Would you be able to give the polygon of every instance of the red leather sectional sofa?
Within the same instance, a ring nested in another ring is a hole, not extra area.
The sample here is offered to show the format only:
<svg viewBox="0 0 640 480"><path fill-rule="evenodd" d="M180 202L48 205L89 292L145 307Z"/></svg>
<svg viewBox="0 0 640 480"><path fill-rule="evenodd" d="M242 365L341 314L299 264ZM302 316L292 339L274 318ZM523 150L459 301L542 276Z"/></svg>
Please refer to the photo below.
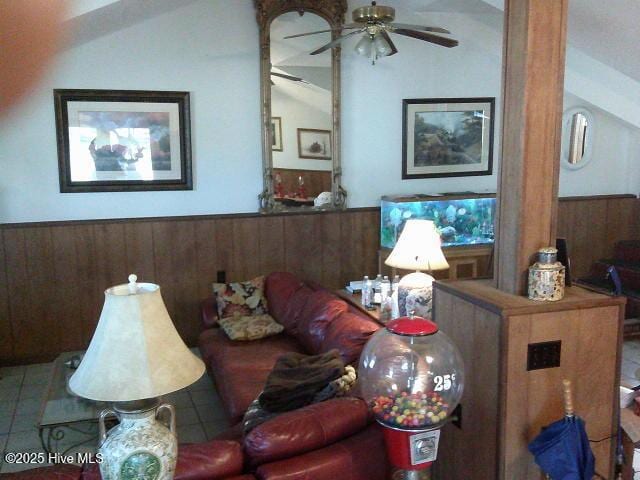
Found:
<svg viewBox="0 0 640 480"><path fill-rule="evenodd" d="M365 402L355 395L325 401L279 415L254 428L245 438L241 438L238 427L233 428L218 440L196 445L180 445L176 480L384 480L388 475L388 465L381 431L373 422ZM240 421L251 402L259 395L278 356L286 352L316 354L337 348L346 363L357 364L362 349L368 338L381 327L359 310L317 284L303 281L290 273L276 272L265 278L265 293L270 313L286 330L278 335L253 342L231 342L216 324L217 314L213 297L202 303L204 330L199 337L199 347L210 374L214 380L227 413L233 421ZM100 476L96 465L83 467L59 466L33 470L5 476L14 480L48 479L71 480L98 480Z"/></svg>
<svg viewBox="0 0 640 480"><path fill-rule="evenodd" d="M275 272L265 278L265 292L269 313L286 328L282 334L251 342L234 342L229 340L221 329L215 327L216 311L214 298L203 303L202 311L205 328L199 339L199 347L204 361L216 385L225 409L233 421L240 421L251 402L259 395L277 358L285 352L299 352L316 355L337 348L345 362L357 364L362 349L368 338L381 327L357 308L317 284L303 281L290 273ZM262 480L308 479L313 480L384 480L388 468L381 431L372 422L365 402L354 396L329 400L280 415L256 427L241 441L248 470Z"/></svg>

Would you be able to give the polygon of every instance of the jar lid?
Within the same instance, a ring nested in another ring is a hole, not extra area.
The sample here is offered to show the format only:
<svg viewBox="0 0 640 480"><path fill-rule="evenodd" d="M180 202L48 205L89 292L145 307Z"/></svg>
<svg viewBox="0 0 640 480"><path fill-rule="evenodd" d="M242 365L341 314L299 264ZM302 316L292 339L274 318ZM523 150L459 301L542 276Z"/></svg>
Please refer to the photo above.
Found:
<svg viewBox="0 0 640 480"><path fill-rule="evenodd" d="M552 264L556 262L557 258L557 254L558 250L554 247L546 247L538 250L538 258L541 263L546 264Z"/></svg>
<svg viewBox="0 0 640 480"><path fill-rule="evenodd" d="M387 330L398 335L415 336L424 336L431 335L439 331L436 323L430 320L420 317L415 316L413 317L401 317L390 321L386 326Z"/></svg>

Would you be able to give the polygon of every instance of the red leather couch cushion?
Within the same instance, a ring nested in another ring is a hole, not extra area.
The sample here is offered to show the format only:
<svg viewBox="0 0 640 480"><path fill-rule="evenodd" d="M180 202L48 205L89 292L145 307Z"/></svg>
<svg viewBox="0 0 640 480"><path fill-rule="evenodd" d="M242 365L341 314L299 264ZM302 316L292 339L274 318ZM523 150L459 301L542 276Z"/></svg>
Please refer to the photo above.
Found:
<svg viewBox="0 0 640 480"><path fill-rule="evenodd" d="M203 331L199 338L199 346L203 360L214 377L217 389L226 411L232 422L240 421L249 406L262 390L268 375L279 356L287 352L303 352L301 345L292 337L287 335L278 335L260 340L248 342L231 341L221 329L216 328Z"/></svg>
<svg viewBox="0 0 640 480"><path fill-rule="evenodd" d="M325 290L319 290L310 294L304 307L301 312L297 322L297 338L304 347L308 353L315 354L328 351L322 349L322 343L325 337L325 332L334 319L342 313L347 311L348 307L345 301L333 294Z"/></svg>
<svg viewBox="0 0 640 480"><path fill-rule="evenodd" d="M278 416L254 428L245 438L244 442L245 452L253 466L297 455L325 446L364 429L370 420L368 409L364 400L352 397L342 397L314 404Z"/></svg>
<svg viewBox="0 0 640 480"><path fill-rule="evenodd" d="M241 445L237 442L213 440L205 443L180 445L176 469L175 480L209 480L227 478L228 476L241 474L243 469L243 454Z"/></svg>
<svg viewBox="0 0 640 480"><path fill-rule="evenodd" d="M267 300L267 307L270 315L277 321L284 324L285 318L287 312L288 304L292 295L304 285L302 281L294 275L288 272L275 272L266 276L264 286L265 296Z"/></svg>
<svg viewBox="0 0 640 480"><path fill-rule="evenodd" d="M357 364L362 350L368 339L382 326L372 320L366 319L362 313L343 312L328 324L324 333L324 337L319 348L322 351L328 351L332 349L337 349L340 353L345 364Z"/></svg>
<svg viewBox="0 0 640 480"><path fill-rule="evenodd" d="M82 477L82 468L78 466L61 464L53 467L43 467L12 473L4 473L1 475L2 479L13 480L80 480Z"/></svg>
<svg viewBox="0 0 640 480"><path fill-rule="evenodd" d="M232 476L241 475L243 468L243 455L241 446L238 442L213 440L208 442L193 444L180 444L178 451L178 457L174 480L208 480L227 479ZM86 464L82 476L82 480L101 480L98 464ZM56 477L33 477L45 479Z"/></svg>
<svg viewBox="0 0 640 480"><path fill-rule="evenodd" d="M382 432L377 424L373 424L356 434L337 443L295 457L260 465L255 473L259 480L291 480L295 479L316 480L386 480L389 476L389 467L386 456Z"/></svg>
<svg viewBox="0 0 640 480"><path fill-rule="evenodd" d="M286 333L295 337L298 333L298 322L301 314L307 302L314 291L313 289L305 285L303 285L291 295L286 307L284 315L280 318L277 321L283 325Z"/></svg>

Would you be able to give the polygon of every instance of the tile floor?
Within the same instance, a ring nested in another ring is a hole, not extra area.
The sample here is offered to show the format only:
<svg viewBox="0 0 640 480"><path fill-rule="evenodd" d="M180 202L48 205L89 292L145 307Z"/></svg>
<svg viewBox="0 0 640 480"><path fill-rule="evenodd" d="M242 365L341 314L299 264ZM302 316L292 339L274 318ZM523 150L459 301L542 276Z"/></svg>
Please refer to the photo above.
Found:
<svg viewBox="0 0 640 480"><path fill-rule="evenodd" d="M3 462L5 452L39 452L43 451L37 425L43 398L52 368L52 363L0 368L0 474L32 468L42 465L27 465L7 464ZM207 441L230 426L222 408L219 397L206 373L199 381L185 389L166 396L164 400L174 405L176 412L178 438L181 443L194 443ZM66 435L65 440L70 446L77 442L78 437L72 433ZM90 443L73 451L91 451L93 448ZM65 443L60 443L61 450L65 449Z"/></svg>

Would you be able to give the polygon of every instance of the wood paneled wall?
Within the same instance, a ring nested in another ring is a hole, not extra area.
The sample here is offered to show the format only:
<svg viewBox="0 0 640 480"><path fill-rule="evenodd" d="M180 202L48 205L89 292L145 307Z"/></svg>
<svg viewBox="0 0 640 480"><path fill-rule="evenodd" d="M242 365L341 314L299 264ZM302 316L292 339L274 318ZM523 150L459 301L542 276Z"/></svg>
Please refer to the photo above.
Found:
<svg viewBox="0 0 640 480"><path fill-rule="evenodd" d="M331 171L298 170L294 169L286 169L274 168L273 173L274 177L279 173L281 177L283 189L285 195L291 195L296 193L299 187L298 178L302 176L305 189L308 197L317 197L321 192L331 191L331 185L332 175Z"/></svg>
<svg viewBox="0 0 640 480"><path fill-rule="evenodd" d="M640 200L632 195L611 195L609 196L577 197L561 198L559 203L557 236L566 237L572 264L572 276L579 277L587 275L593 262L599 259L612 257L615 244L618 240L631 239L640 239Z"/></svg>
<svg viewBox="0 0 640 480"><path fill-rule="evenodd" d="M178 330L187 343L195 345L200 329L198 310L200 300L210 295L210 286L219 271L224 270L228 281L248 279L269 271L287 270L334 288L342 287L347 280L361 277L364 272L375 274L379 239L379 217L377 208L331 213L314 213L271 216L250 215L140 220L73 222L27 225L5 225L0 228L0 339L0 365L50 360L63 351L82 349L88 346L104 302L103 291L110 286L127 282L127 276L134 271L140 280L158 283L169 312Z"/></svg>
<svg viewBox="0 0 640 480"><path fill-rule="evenodd" d="M367 208L328 213L303 213L263 216L257 214L195 217L42 223L0 226L0 365L52 360L59 352L86 348L93 333L104 301L103 292L107 287L126 282L130 273L136 273L140 280L158 283L171 317L186 342L194 346L199 332L198 305L209 293L218 271L225 270L228 281L247 279L270 271L287 270L331 288L340 288L348 281L376 273L379 241L379 208ZM559 232L568 238L575 272L587 271L593 260L610 255L616 240L638 238L638 200L628 195L561 200Z"/></svg>

